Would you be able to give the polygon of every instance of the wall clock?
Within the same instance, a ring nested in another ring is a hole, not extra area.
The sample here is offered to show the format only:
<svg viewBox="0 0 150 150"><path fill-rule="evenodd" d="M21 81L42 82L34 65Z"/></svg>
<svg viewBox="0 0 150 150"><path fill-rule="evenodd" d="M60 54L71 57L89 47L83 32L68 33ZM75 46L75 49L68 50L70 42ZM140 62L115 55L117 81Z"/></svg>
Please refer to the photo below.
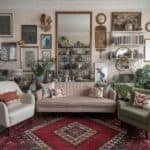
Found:
<svg viewBox="0 0 150 150"><path fill-rule="evenodd" d="M150 22L147 22L145 25L145 30L148 32L150 32Z"/></svg>
<svg viewBox="0 0 150 150"><path fill-rule="evenodd" d="M97 14L96 18L96 22L99 24L104 24L106 21L106 15L104 13L100 13L98 14Z"/></svg>

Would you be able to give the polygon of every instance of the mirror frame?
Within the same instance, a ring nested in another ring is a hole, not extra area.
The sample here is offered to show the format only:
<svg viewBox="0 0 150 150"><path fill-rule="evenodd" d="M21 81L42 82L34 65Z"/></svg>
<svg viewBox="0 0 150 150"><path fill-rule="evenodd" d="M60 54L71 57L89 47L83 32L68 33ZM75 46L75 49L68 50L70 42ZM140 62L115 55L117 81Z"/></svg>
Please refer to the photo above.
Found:
<svg viewBox="0 0 150 150"><path fill-rule="evenodd" d="M146 41L149 41L150 43L150 39L145 39L144 44L145 44L144 47L144 62L150 62L150 58L149 60L146 60L146 53L149 53L147 52L148 50L146 48ZM149 48L150 50L150 47Z"/></svg>
<svg viewBox="0 0 150 150"><path fill-rule="evenodd" d="M132 53L131 49L127 47L119 47L115 52L115 57L118 58L122 58L126 56L117 57L117 52L122 48L123 49L124 48L128 50L128 51ZM130 58L132 57L127 57Z"/></svg>
<svg viewBox="0 0 150 150"><path fill-rule="evenodd" d="M58 15L61 14L80 14L78 15L83 14L88 14L90 18L90 31L89 35L90 43L90 47L89 47L91 50L91 54L90 52L91 58L90 57L91 70L92 68L92 63L91 65L92 59L92 12L90 11L56 11L55 14L55 45L56 53L55 51L56 63L56 72L58 76L58 58L57 60L58 52Z"/></svg>

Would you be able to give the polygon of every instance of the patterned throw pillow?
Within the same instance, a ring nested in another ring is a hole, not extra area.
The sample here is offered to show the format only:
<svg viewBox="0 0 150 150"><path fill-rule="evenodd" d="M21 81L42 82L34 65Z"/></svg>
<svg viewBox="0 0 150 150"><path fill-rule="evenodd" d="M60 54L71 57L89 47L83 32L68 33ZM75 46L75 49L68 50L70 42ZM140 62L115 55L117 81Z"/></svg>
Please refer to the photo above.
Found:
<svg viewBox="0 0 150 150"><path fill-rule="evenodd" d="M50 90L51 94L51 98L62 97L66 96L64 94L64 93L63 89L59 88L57 89L52 89Z"/></svg>
<svg viewBox="0 0 150 150"><path fill-rule="evenodd" d="M12 92L9 92L1 94L0 95L0 101L5 102L5 103L13 100L19 99L19 97L16 92L16 91Z"/></svg>
<svg viewBox="0 0 150 150"><path fill-rule="evenodd" d="M51 93L50 90L55 88L55 83L53 82L49 83L45 83L47 84L41 83L42 91L43 98L46 98L51 97Z"/></svg>
<svg viewBox="0 0 150 150"><path fill-rule="evenodd" d="M142 94L144 93L135 92L134 102L133 105L142 107L147 104L149 103L150 99L150 95Z"/></svg>
<svg viewBox="0 0 150 150"><path fill-rule="evenodd" d="M89 97L100 98L104 97L103 96L103 87L94 87L90 89L89 93Z"/></svg>

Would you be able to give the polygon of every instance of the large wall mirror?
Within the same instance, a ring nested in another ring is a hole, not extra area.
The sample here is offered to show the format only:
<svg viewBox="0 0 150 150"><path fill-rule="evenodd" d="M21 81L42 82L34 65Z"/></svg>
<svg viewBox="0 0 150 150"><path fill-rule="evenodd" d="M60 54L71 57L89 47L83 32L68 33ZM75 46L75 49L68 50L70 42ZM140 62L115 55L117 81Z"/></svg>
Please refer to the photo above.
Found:
<svg viewBox="0 0 150 150"><path fill-rule="evenodd" d="M150 39L145 39L145 51L144 49L145 61L146 61L150 62Z"/></svg>
<svg viewBox="0 0 150 150"><path fill-rule="evenodd" d="M90 12L56 12L56 44L57 52L56 50L57 64L57 74L64 79L67 80L67 77L71 78L75 80L83 80L89 78L90 73L91 69L91 42L92 36L91 38L92 20L92 13Z"/></svg>

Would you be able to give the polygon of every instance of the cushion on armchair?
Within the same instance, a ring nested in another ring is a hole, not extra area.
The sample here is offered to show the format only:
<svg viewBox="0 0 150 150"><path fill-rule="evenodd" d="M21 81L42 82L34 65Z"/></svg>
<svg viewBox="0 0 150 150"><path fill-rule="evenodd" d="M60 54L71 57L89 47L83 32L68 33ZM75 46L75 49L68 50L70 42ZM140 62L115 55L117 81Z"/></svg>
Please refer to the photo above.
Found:
<svg viewBox="0 0 150 150"><path fill-rule="evenodd" d="M11 101L14 100L19 99L19 97L16 92L16 91L12 92L9 92L1 94L0 95L0 101L5 102Z"/></svg>

